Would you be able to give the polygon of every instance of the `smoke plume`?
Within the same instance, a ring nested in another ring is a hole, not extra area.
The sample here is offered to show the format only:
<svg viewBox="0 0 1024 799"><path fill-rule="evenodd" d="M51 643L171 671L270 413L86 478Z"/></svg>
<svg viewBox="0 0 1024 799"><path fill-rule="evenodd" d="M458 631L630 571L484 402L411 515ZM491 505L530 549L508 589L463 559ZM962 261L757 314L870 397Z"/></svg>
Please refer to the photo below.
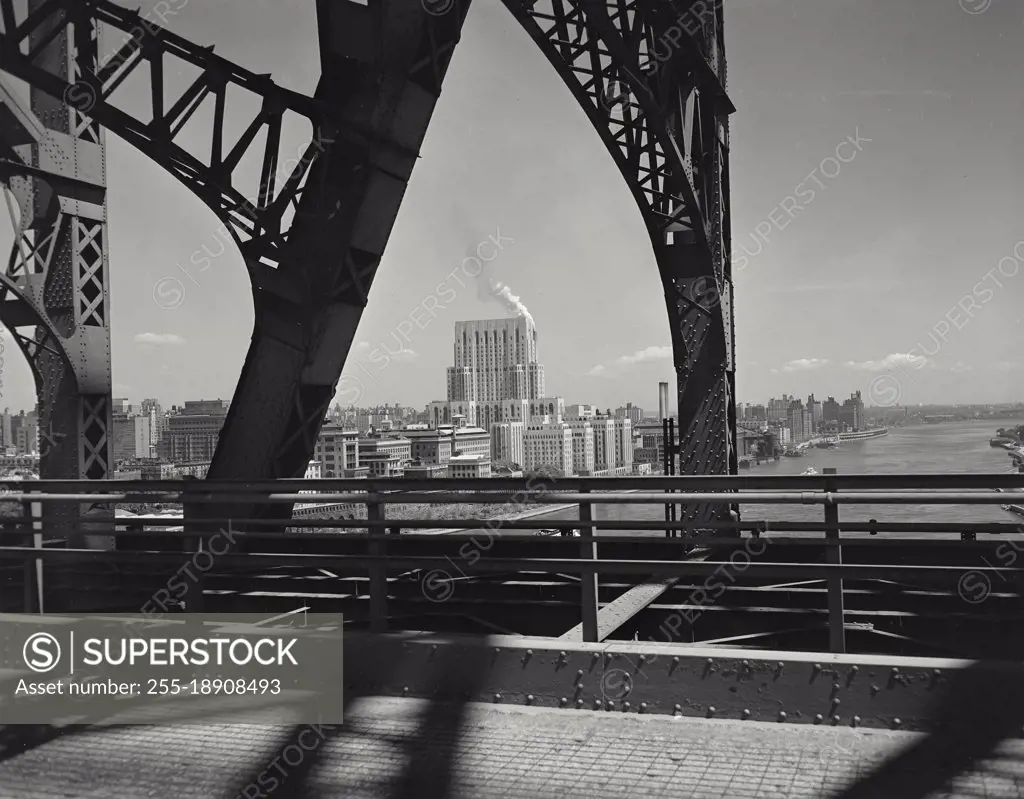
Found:
<svg viewBox="0 0 1024 799"><path fill-rule="evenodd" d="M518 296L514 295L509 286L496 279L492 273L492 262L482 262L482 268L480 274L476 276L478 298L482 300L493 300L503 305L510 314L527 319L530 323L534 322L533 317ZM466 257L479 261L478 250L480 242L488 241L486 237L482 237L467 247Z"/></svg>

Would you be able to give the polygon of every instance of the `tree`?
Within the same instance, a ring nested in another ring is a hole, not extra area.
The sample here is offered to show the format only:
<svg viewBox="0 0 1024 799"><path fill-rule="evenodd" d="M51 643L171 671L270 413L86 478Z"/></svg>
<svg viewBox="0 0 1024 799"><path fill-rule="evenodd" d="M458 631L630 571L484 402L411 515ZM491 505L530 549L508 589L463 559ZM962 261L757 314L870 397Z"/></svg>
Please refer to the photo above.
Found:
<svg viewBox="0 0 1024 799"><path fill-rule="evenodd" d="M565 477L564 473L559 467L549 464L542 464L523 472L526 479L535 479L548 482L552 482Z"/></svg>

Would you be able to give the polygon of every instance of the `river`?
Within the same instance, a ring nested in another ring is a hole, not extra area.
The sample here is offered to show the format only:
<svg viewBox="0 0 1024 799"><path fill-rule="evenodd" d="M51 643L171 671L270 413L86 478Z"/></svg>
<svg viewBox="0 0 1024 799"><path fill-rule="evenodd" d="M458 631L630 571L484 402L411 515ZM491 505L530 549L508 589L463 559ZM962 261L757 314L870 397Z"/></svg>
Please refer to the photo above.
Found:
<svg viewBox="0 0 1024 799"><path fill-rule="evenodd" d="M891 429L887 436L855 442L844 442L834 449L811 449L804 457L783 459L744 470L742 475L797 475L812 466L819 472L834 467L840 475L865 474L929 474L933 473L1006 474L1012 467L1007 451L988 445L998 428L1024 424L1024 419L992 419L941 424L925 424ZM840 508L841 519L863 521L874 519L898 522L920 521L939 522L973 521L978 522L1010 522L1017 518L993 505L930 505L847 505ZM742 515L744 521L761 519L773 521L815 521L823 519L823 506L744 505ZM664 520L663 505L595 505L595 518L605 520ZM577 518L575 510L561 510L543 518L564 520ZM622 531L599 531L598 535L621 535ZM664 535L659 531L637 531L637 534Z"/></svg>

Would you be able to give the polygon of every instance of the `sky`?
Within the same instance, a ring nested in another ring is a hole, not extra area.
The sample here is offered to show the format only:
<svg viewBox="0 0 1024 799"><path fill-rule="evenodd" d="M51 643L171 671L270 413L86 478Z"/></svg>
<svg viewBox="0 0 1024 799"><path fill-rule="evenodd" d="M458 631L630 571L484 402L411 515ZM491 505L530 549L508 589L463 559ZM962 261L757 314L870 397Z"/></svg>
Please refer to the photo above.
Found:
<svg viewBox="0 0 1024 799"><path fill-rule="evenodd" d="M859 389L870 405L1024 400L1024 158L1024 48L1024 3L1001 0L725 0L729 93L738 110L731 120L732 214L738 401L759 402L784 394L844 397ZM445 396L445 367L451 365L454 321L506 316L505 306L486 289L489 278L506 284L535 318L549 394L613 409L629 401L655 409L658 381L674 381L667 313L650 243L630 193L589 122L541 53L498 0L475 0L346 365L338 400L419 406ZM114 394L137 402L153 395L166 406L190 399L231 398L252 334L252 301L245 267L211 211L176 180L111 134L107 154ZM314 0L172 0L166 27L282 84L311 95L319 74ZM30 372L7 336L1 401L14 409L35 403ZM484 276L475 281L459 271L466 252L491 237L502 244ZM148 121L148 81L136 74L115 95L116 105ZM182 134L194 152L209 146L209 116L201 114ZM431 316L413 313L445 280L457 295ZM308 140L308 125L287 128L281 158L296 157ZM258 182L258 161L249 159L242 190L250 197ZM382 346L397 352L396 331L407 331L401 356L381 359ZM166 308L168 285L180 286L181 302ZM0 221L0 246L9 247L10 225ZM229 119L236 133L248 121L238 112Z"/></svg>

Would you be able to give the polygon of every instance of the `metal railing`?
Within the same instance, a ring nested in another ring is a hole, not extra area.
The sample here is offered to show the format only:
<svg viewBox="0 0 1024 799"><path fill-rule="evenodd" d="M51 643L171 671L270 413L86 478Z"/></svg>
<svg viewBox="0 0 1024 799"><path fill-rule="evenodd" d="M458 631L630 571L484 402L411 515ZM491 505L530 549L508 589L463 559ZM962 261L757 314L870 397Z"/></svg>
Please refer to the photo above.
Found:
<svg viewBox="0 0 1024 799"><path fill-rule="evenodd" d="M22 575L26 612L41 610L43 564L160 564L167 567L202 552L216 528L231 530L232 545L216 555L217 568L307 567L369 574L369 627L378 632L388 627L389 573L431 572L449 562L443 551L475 534L461 531L437 537L433 530L498 531L503 541L555 547L552 557L488 555L474 564L474 571L493 574L523 572L576 575L580 582L579 612L584 641L598 641L599 583L607 575L634 575L639 578L709 578L729 568L730 560L717 557L747 538L792 547L825 546L826 562L812 563L757 560L744 569L746 577L756 580L826 580L831 651L846 652L843 580L954 580L966 570L962 564L843 563L843 548L921 553L952 537L965 550L993 546L977 536L1020 536L1018 522L840 521L840 505L1002 505L1009 500L1005 489L1024 489L1024 475L832 475L792 477L690 477L562 478L547 481L504 478L447 481L425 480L136 481L44 481L0 484L3 502L21 504L22 515L4 520L0 564L7 563L6 580ZM819 506L822 522L762 520L685 522L675 513L660 519L599 519L594 505L654 505L762 506ZM508 518L388 518L388 505L509 505L521 511L571 504L579 510L575 519ZM179 504L187 511L205 506L243 509L242 515L202 516L201 525L186 519L150 516L111 519L109 507L120 504ZM311 503L352 504L366 508L366 519L294 519L263 518L260 507ZM108 506L79 517L74 530L49 523L42 507L52 503ZM68 535L136 540L135 550L87 548L68 539ZM970 571L1018 587L1021 568L1005 565L971 566ZM572 527L580 532L569 556L565 539L537 538L531 530ZM614 544L641 542L647 557L609 557ZM347 552L302 551L312 539L344 541ZM188 598L190 612L202 610L204 572ZM654 530L685 532L687 540L640 536ZM681 543L705 553L703 560L686 559ZM275 541L277 551L260 552L259 545ZM915 538L878 538L908 533ZM869 534L868 538L843 537L850 533ZM350 530L332 537L330 530Z"/></svg>

